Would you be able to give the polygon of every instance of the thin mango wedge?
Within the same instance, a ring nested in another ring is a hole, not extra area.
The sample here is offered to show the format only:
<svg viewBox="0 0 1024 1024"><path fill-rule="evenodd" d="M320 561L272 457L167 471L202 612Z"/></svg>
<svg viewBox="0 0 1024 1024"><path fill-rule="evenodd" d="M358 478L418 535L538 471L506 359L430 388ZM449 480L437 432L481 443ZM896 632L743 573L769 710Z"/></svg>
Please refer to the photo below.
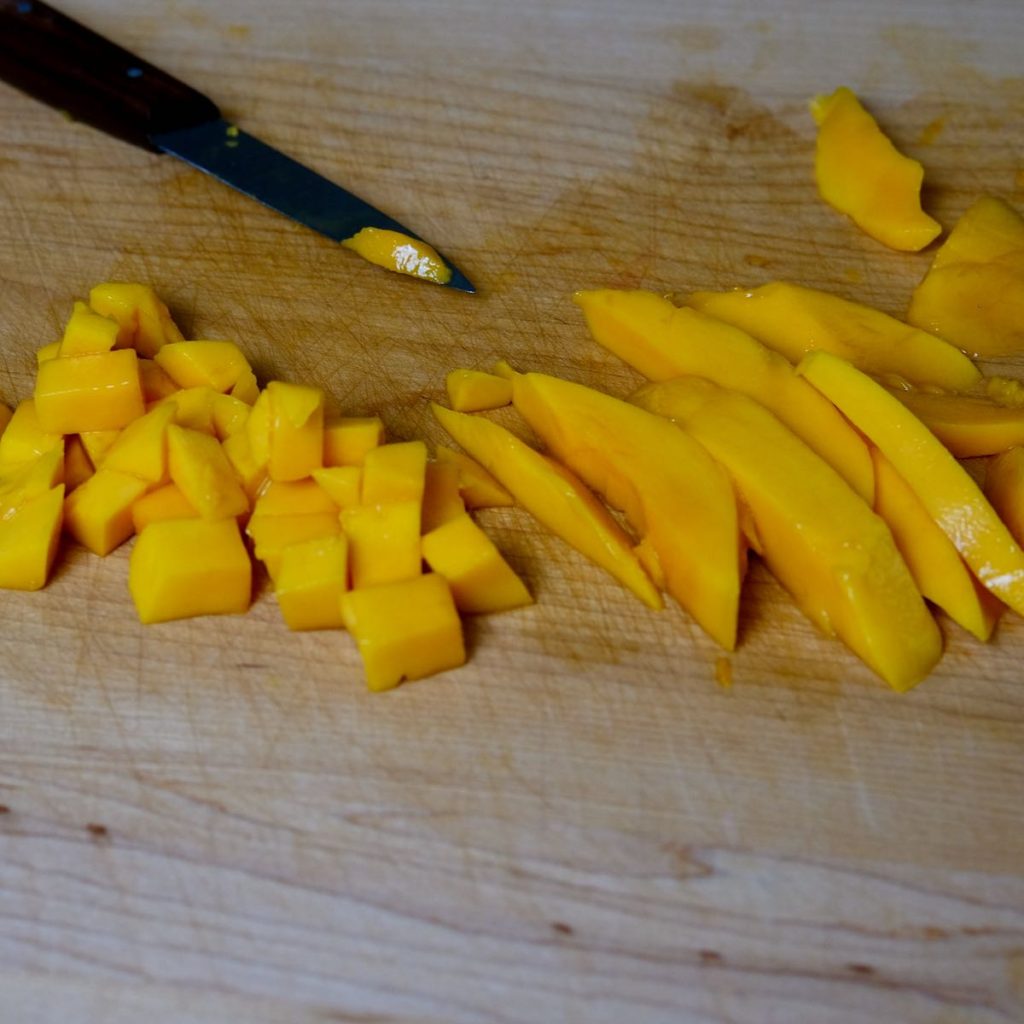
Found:
<svg viewBox="0 0 1024 1024"><path fill-rule="evenodd" d="M745 394L763 404L829 464L869 503L873 500L874 478L869 449L836 408L796 374L792 363L739 328L693 309L675 307L670 301L649 291L576 291L574 301L583 310L589 330L596 341L650 379L658 381L691 374Z"/></svg>
<svg viewBox="0 0 1024 1024"><path fill-rule="evenodd" d="M886 389L846 361L823 351L808 354L797 370L829 398L876 445L919 498L937 524L945 532L980 582L1018 614L1024 615L1024 552L968 473L930 430Z"/></svg>
<svg viewBox="0 0 1024 1024"><path fill-rule="evenodd" d="M629 537L581 481L563 467L539 453L501 426L483 418L456 412L432 403L432 409L440 424L459 445L490 472L537 520L595 564L606 570L650 608L661 609L664 605L661 596L637 557Z"/></svg>
<svg viewBox="0 0 1024 1024"><path fill-rule="evenodd" d="M692 435L727 469L753 516L766 563L808 617L828 635L836 635L895 690L907 690L929 674L941 655L941 635L884 523L834 470L768 411L745 396L693 377L644 386L631 399L643 408L669 418Z"/></svg>
<svg viewBox="0 0 1024 1024"><path fill-rule="evenodd" d="M750 290L736 289L722 293L698 292L688 296L688 305L740 327L796 364L809 351L823 350L848 360L871 375L900 377L916 385L936 387L952 391L966 390L980 380L980 372L967 356L946 341L867 306L825 292L787 282L775 282Z"/></svg>
<svg viewBox="0 0 1024 1024"><path fill-rule="evenodd" d="M713 639L728 651L735 647L739 596L746 563L746 544L741 542L735 493L726 474L698 443L658 416L590 388L544 374L528 373L513 378L513 406L555 455L616 508L621 510L642 539L646 555L656 563L668 591Z"/></svg>

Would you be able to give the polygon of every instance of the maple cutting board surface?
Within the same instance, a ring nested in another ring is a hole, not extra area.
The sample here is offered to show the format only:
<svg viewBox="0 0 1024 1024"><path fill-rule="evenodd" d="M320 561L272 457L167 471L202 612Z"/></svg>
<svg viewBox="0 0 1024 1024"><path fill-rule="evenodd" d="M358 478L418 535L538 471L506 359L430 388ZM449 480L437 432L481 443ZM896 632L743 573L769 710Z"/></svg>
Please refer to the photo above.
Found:
<svg viewBox="0 0 1024 1024"><path fill-rule="evenodd" d="M68 546L46 590L0 595L0 1022L65 1022L616 1022L1009 1024L1024 1019L1024 623L1008 614L987 647L942 620L947 652L930 680L906 696L892 693L838 643L819 636L759 564L749 573L731 689L715 684L717 650L676 607L654 614L515 508L479 516L537 597L533 608L467 622L468 666L382 695L367 694L355 648L344 634L289 634L265 591L247 616L140 627L127 594L127 547L102 560ZM443 440L428 411L451 367L487 367L498 356L626 395L639 378L589 339L570 293L580 287L643 287L673 293L790 278L902 313L931 256L894 254L867 238L816 198L809 97L845 83L858 91L899 145L926 164L925 205L949 228L978 194L999 194L1024 210L1024 94L1020 2L698 3L662 0L247 2L67 0L68 12L208 93L245 128L365 196L450 254L480 288L474 298L390 275L176 162L123 145L0 86L0 398L10 403L30 393L36 348L56 338L75 298L105 278L154 284L190 337L233 338L250 354L261 377L317 383L346 414L381 413L392 438Z"/></svg>

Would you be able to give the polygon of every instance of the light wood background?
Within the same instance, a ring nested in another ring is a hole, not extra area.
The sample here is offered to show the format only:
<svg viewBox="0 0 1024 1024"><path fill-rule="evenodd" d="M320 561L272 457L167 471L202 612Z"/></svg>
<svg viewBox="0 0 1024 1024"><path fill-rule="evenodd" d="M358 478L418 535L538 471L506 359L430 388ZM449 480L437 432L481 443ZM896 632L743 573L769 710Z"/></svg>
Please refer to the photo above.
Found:
<svg viewBox="0 0 1024 1024"><path fill-rule="evenodd" d="M719 1022L733 1024L1010 1024L1024 1019L1024 622L1008 616L987 648L946 623L947 654L932 678L909 696L893 695L837 643L821 640L759 566L749 576L732 689L715 685L715 649L677 609L654 615L514 509L483 518L537 596L535 608L470 623L468 667L379 697L365 693L356 654L343 634L289 635L266 594L247 617L140 627L127 597L125 549L103 560L68 549L52 584L40 595L0 594L0 1021L303 1024L307 1022ZM166 296L189 335L235 338L264 375L318 383L349 413L382 412L393 436L441 438L425 409L454 365L487 365L496 355L625 393L637 378L589 341L569 297L575 287L639 286L674 292L789 277L901 312L930 257L892 254L858 233L815 197L808 97L843 83L858 89L898 143L927 163L926 204L948 227L977 194L995 192L1024 208L1022 14L1018 0L907 3L409 0L294 1L68 0L69 12L206 91L246 128L363 194L449 252L481 288L474 298L391 276L175 162L120 144L0 86L0 399L29 393L35 348L54 339L74 299L103 278L145 279Z"/></svg>

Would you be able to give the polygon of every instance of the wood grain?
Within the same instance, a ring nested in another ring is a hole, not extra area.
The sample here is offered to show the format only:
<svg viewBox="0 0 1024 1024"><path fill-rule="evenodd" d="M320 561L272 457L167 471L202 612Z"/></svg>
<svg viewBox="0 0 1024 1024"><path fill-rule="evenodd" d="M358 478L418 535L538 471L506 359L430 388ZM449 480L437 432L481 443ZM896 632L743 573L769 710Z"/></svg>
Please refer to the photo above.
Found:
<svg viewBox="0 0 1024 1024"><path fill-rule="evenodd" d="M650 613L516 510L493 510L484 519L538 597L535 608L471 623L467 668L378 697L364 691L357 657L344 635L289 635L267 594L245 618L139 627L128 599L126 550L102 560L69 548L53 583L39 595L0 594L0 1020L38 1022L615 1022L1006 1024L1024 1019L1023 623L1009 616L986 648L944 622L948 651L932 679L908 696L893 695L838 645L819 638L760 566L750 576L731 690L714 685L716 650L678 610ZM927 163L927 205L948 227L977 194L990 191L1023 206L1019 5L1012 0L838 4L574 0L243 3L68 1L67 11L211 95L241 125L365 195L451 254L481 288L475 299L387 275L178 164L117 143L0 87L0 398L13 401L31 388L34 348L54 338L74 299L105 277L146 279L166 295L190 335L236 338L266 375L317 382L351 414L382 411L393 436L440 438L425 410L453 365L486 365L496 355L625 393L636 377L589 341L569 297L577 286L639 286L674 292L789 277L901 312L930 257L887 253L819 203L810 175L809 95L843 82L859 90L900 145Z"/></svg>

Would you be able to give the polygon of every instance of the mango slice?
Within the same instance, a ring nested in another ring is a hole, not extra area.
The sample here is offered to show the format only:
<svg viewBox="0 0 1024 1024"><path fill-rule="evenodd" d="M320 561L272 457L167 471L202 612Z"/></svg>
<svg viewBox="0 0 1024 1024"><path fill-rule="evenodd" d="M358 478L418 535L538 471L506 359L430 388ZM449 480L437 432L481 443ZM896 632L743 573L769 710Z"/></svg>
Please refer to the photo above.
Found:
<svg viewBox="0 0 1024 1024"><path fill-rule="evenodd" d="M1024 614L1024 553L970 476L926 426L884 388L849 363L826 352L812 352L802 362L797 370L821 391L881 450L903 480L908 484L984 586L1018 614Z"/></svg>
<svg viewBox="0 0 1024 1024"><path fill-rule="evenodd" d="M691 308L678 308L664 298L648 291L578 291L573 298L583 311L593 339L655 382L692 374L747 395L764 405L837 471L868 502L873 501L874 477L870 454L864 442L830 402L797 375L791 362L738 328Z"/></svg>
<svg viewBox="0 0 1024 1024"><path fill-rule="evenodd" d="M457 472L459 493L467 509L474 509L492 507L506 507L515 504L515 500L509 490L498 481L495 476L474 459L464 454L442 446L435 446L435 456L439 463L454 466Z"/></svg>
<svg viewBox="0 0 1024 1024"><path fill-rule="evenodd" d="M446 378L446 388L450 404L454 410L462 412L472 412L497 408L508 405L511 401L512 391L510 380L505 377L474 370L461 368L451 371Z"/></svg>
<svg viewBox="0 0 1024 1024"><path fill-rule="evenodd" d="M966 458L996 454L1014 446L1024 444L1024 406L1008 406L984 397L919 391L915 389L889 388L890 392L929 428L957 458Z"/></svg>
<svg viewBox="0 0 1024 1024"><path fill-rule="evenodd" d="M38 369L34 394L36 411L41 428L52 433L72 433L121 428L145 412L135 352L129 348L102 353L61 357L43 363Z"/></svg>
<svg viewBox="0 0 1024 1024"><path fill-rule="evenodd" d="M607 571L649 607L655 609L663 608L661 596L637 558L629 538L608 512L578 478L556 462L543 456L503 427L488 420L456 412L432 403L433 413L446 431L512 494L517 502L541 523L595 564Z"/></svg>
<svg viewBox="0 0 1024 1024"><path fill-rule="evenodd" d="M327 467L352 465L361 466L368 452L382 444L384 439L383 423L379 417L345 417L333 418L325 422L324 435L323 465Z"/></svg>
<svg viewBox="0 0 1024 1024"><path fill-rule="evenodd" d="M948 614L950 618L983 642L989 640L1003 608L1002 603L979 584L945 533L939 528L917 496L879 450L872 449L876 470L876 512L888 525L921 594Z"/></svg>
<svg viewBox="0 0 1024 1024"><path fill-rule="evenodd" d="M346 627L356 641L365 669L368 688L377 692L393 688L403 679L414 680L463 665L466 658L461 623L447 582L435 572L404 581L349 591L341 597L342 616Z"/></svg>
<svg viewBox="0 0 1024 1024"><path fill-rule="evenodd" d="M365 227L352 237L342 240L341 244L353 250L369 262L392 271L432 281L441 284L446 284L451 278L451 270L436 251L429 244L397 231L372 227Z"/></svg>
<svg viewBox="0 0 1024 1024"><path fill-rule="evenodd" d="M30 499L0 521L0 588L33 591L41 589L47 581L58 547L63 515L64 485L59 485Z"/></svg>
<svg viewBox="0 0 1024 1024"><path fill-rule="evenodd" d="M468 614L493 613L523 606L533 602L528 590L487 535L467 514L463 513L426 534L422 539L423 556L430 568L447 579L458 611Z"/></svg>
<svg viewBox="0 0 1024 1024"><path fill-rule="evenodd" d="M735 648L739 597L745 566L746 545L741 543L736 498L730 480L702 446L661 417L584 386L542 374L530 373L517 376L513 382L513 406L560 461L564 462L613 507L621 510L641 538L648 557L656 559L667 590L713 639L728 651Z"/></svg>
<svg viewBox="0 0 1024 1024"><path fill-rule="evenodd" d="M907 315L908 321L925 330L941 336L976 356L997 357L1024 351L1024 219L1009 205L995 197L983 197L975 202L963 215L936 254L930 269L913 294Z"/></svg>
<svg viewBox="0 0 1024 1024"><path fill-rule="evenodd" d="M818 126L815 167L816 178L821 198L839 212L847 215L867 234L891 248L903 251L918 251L935 239L942 229L939 223L922 211L920 197L924 173L922 165L899 152L850 89L841 86L833 94L817 96L811 103L811 112Z"/></svg>
<svg viewBox="0 0 1024 1024"><path fill-rule="evenodd" d="M967 390L980 379L980 372L966 355L942 339L871 308L822 291L786 282L775 282L750 290L693 293L687 301L690 306L737 326L796 364L809 351L823 350L848 360L865 372L877 376L895 376L920 386L931 386L953 391Z"/></svg>
<svg viewBox="0 0 1024 1024"><path fill-rule="evenodd" d="M885 524L832 468L766 410L748 397L696 378L680 378L643 387L631 399L643 408L671 418L701 443L729 472L755 520L765 562L809 618L828 635L836 635L894 689L905 691L925 677L941 656L941 636Z"/></svg>
<svg viewBox="0 0 1024 1024"><path fill-rule="evenodd" d="M154 623L200 615L245 613L251 601L251 563L234 519L209 520L183 518L159 521L148 525L136 540L129 563L129 587L140 621L144 623Z"/></svg>
<svg viewBox="0 0 1024 1024"><path fill-rule="evenodd" d="M1017 542L1024 547L1024 447L1015 447L990 460L985 477L985 494Z"/></svg>
<svg viewBox="0 0 1024 1024"><path fill-rule="evenodd" d="M318 538L288 546L282 552L274 589L278 604L288 628L292 630L312 630L342 628L341 598L347 587L347 566L348 544L346 537L340 535Z"/></svg>

